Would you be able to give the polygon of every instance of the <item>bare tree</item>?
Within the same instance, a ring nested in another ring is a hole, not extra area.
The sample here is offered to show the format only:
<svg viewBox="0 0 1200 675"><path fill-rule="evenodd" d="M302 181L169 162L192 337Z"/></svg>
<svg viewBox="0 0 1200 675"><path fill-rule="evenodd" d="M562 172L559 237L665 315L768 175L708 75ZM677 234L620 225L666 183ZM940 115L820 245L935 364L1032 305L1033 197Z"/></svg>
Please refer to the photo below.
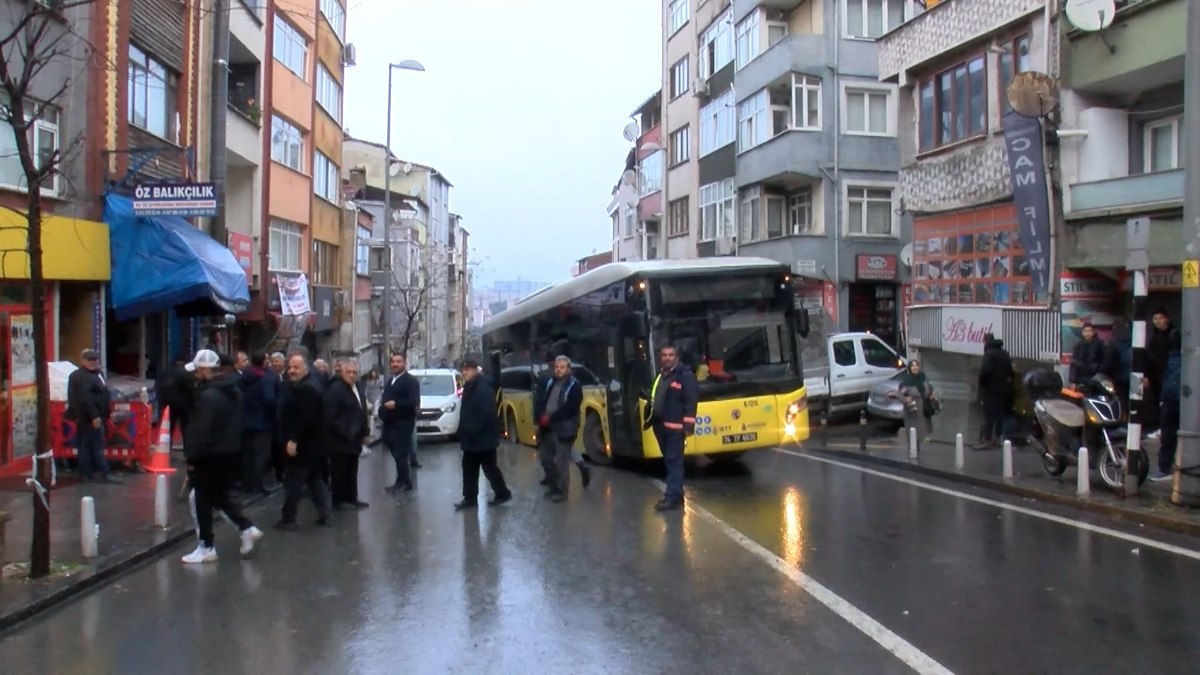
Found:
<svg viewBox="0 0 1200 675"><path fill-rule="evenodd" d="M423 318L426 329L425 339L431 329L432 312L438 299L446 295L448 283L448 263L443 252L433 243L420 244L409 241L408 246L419 246L415 265L407 264L397 275L397 291L394 295L396 307L398 311L402 353L408 354L416 345L417 337L421 335L419 329Z"/></svg>
<svg viewBox="0 0 1200 675"><path fill-rule="evenodd" d="M53 2L6 0L10 16L0 20L0 93L6 100L0 102L0 120L12 128L26 189L25 224L9 228L26 230L26 246L22 249L3 253L25 253L28 257L32 313L36 394L36 425L34 455L38 458L33 497L33 531L30 577L45 577L50 571L50 519L48 490L51 479L49 416L48 352L46 328L47 306L42 252L43 187L54 182L66 157L78 146L82 136L49 151L35 146L34 139L38 121L56 113L73 84L68 77L53 78L48 70L51 65L67 62L78 38L63 21L63 11L89 3L93 0L61 0Z"/></svg>

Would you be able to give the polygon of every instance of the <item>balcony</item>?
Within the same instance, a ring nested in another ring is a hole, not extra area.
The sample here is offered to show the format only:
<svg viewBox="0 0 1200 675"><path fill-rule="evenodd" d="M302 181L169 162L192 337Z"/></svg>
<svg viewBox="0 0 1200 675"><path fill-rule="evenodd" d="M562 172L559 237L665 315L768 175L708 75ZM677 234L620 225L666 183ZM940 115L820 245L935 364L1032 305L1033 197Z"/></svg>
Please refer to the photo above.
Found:
<svg viewBox="0 0 1200 675"><path fill-rule="evenodd" d="M791 12L805 2L805 0L733 0L733 23L735 24L753 12L756 8L762 8L769 11ZM822 0L808 0L812 2L819 2Z"/></svg>
<svg viewBox="0 0 1200 675"><path fill-rule="evenodd" d="M826 36L819 34L809 34L800 33L789 35L749 62L735 74L735 85L738 91L751 92L770 86L795 72L819 76L823 75L827 66L831 64L828 55Z"/></svg>
<svg viewBox="0 0 1200 675"><path fill-rule="evenodd" d="M1186 43L1186 0L1142 0L1138 2L1120 2L1113 26L1101 33L1069 32L1064 47L1064 78L1071 89L1097 94L1114 95L1133 94L1183 80Z"/></svg>
<svg viewBox="0 0 1200 675"><path fill-rule="evenodd" d="M261 63L248 48L235 38L231 38L228 83L227 148L231 154L230 163L251 166L260 165L262 160L262 144L261 135L262 113L260 94Z"/></svg>
<svg viewBox="0 0 1200 675"><path fill-rule="evenodd" d="M819 168L825 155L825 134L818 131L787 130L737 156L737 181L739 185L765 184L787 189L808 183L820 175Z"/></svg>
<svg viewBox="0 0 1200 675"><path fill-rule="evenodd" d="M1184 169L1177 169L1070 185L1071 211L1068 217L1123 210L1143 210L1150 207L1178 207L1182 205L1184 193Z"/></svg>

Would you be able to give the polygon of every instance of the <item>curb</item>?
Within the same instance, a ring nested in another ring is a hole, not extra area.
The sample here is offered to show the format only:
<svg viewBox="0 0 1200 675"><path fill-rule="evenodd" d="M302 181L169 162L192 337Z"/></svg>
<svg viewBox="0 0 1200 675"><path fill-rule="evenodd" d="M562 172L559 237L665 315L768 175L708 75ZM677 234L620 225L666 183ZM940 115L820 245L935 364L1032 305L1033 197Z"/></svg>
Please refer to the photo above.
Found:
<svg viewBox="0 0 1200 675"><path fill-rule="evenodd" d="M835 458L884 467L902 472L937 478L951 482L998 491L1022 498L1066 507L1102 515L1137 524L1150 526L1177 534L1200 538L1200 523L1185 522L1172 518L1149 513L1144 513L1074 496L1055 494L1002 481L942 470L898 460L851 451L811 446L807 451Z"/></svg>
<svg viewBox="0 0 1200 675"><path fill-rule="evenodd" d="M98 568L90 575L53 591L33 602L0 617L0 636L12 628L36 616L55 608L101 584L123 574L142 563L159 557L194 535L194 529L190 527L176 526L180 531L166 530L169 534L165 539L146 548L134 550L127 555L117 559L111 564ZM242 508L251 508L259 505L276 495L258 495L241 503Z"/></svg>

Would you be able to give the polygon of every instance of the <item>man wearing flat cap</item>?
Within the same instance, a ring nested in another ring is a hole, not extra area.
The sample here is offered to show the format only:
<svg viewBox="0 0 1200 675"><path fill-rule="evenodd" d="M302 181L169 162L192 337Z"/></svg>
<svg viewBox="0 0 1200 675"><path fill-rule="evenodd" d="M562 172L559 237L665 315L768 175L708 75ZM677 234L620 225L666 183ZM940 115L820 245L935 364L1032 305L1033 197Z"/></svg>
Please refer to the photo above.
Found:
<svg viewBox="0 0 1200 675"><path fill-rule="evenodd" d="M119 483L111 474L105 455L105 435L106 423L110 416L110 397L105 378L101 372L99 353L91 348L82 350L79 368L71 373L68 379L68 396L67 417L76 423L76 446L78 454L78 466L85 482L96 480L98 472L101 482Z"/></svg>

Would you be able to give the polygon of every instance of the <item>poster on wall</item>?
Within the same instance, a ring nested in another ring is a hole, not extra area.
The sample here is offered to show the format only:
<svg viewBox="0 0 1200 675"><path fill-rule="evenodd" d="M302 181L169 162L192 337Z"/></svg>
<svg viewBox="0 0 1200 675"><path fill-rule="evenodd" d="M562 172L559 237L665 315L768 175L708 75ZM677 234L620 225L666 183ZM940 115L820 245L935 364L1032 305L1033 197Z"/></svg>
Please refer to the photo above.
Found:
<svg viewBox="0 0 1200 675"><path fill-rule="evenodd" d="M12 459L27 457L34 454L37 409L36 388L31 385L11 390L10 398L11 404L12 434Z"/></svg>
<svg viewBox="0 0 1200 675"><path fill-rule="evenodd" d="M1098 336L1105 341L1110 340L1115 313L1116 284L1113 280L1097 275L1064 270L1060 280L1062 330L1061 335L1061 362L1068 365L1075 345L1082 339L1082 328L1085 323L1090 323L1096 328Z"/></svg>
<svg viewBox="0 0 1200 675"><path fill-rule="evenodd" d="M913 218L913 304L979 304L1028 305L1034 302L1029 261L1018 236L1018 223L1013 205L1009 203L962 211Z"/></svg>
<svg viewBox="0 0 1200 675"><path fill-rule="evenodd" d="M32 332L33 324L32 316L27 314L11 315L10 322L10 358L9 363L13 365L10 377L10 386L16 388L35 384L36 374L34 364L34 344Z"/></svg>

